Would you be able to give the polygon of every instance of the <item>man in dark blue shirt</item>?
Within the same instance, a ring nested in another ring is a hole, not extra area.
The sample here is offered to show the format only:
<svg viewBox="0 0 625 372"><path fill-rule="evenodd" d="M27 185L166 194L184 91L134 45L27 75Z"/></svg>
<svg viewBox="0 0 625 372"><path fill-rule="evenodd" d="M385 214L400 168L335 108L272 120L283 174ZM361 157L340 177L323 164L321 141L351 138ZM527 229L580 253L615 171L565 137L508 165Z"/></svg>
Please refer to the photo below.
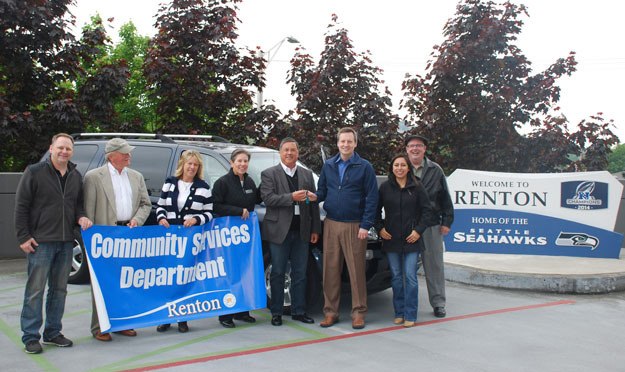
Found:
<svg viewBox="0 0 625 372"><path fill-rule="evenodd" d="M357 132L352 128L343 128L338 131L337 145L339 153L324 163L318 184L317 196L320 202L325 200L324 207L327 214L324 224L323 244L324 248L323 263L324 320L320 323L320 327L329 327L338 322L341 285L341 276L344 260L349 272L352 296L352 326L355 330L364 328L367 305L365 259L368 231L374 224L378 199L378 191L374 169L368 161L362 158L354 151L357 145Z"/></svg>

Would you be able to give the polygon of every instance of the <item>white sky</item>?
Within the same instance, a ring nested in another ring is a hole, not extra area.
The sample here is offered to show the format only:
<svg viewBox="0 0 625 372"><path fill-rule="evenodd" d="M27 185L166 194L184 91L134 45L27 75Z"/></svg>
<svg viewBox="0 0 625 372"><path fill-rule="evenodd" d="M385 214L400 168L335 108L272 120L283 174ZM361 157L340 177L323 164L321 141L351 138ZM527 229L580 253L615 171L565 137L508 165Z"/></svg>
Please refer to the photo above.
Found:
<svg viewBox="0 0 625 372"><path fill-rule="evenodd" d="M314 58L318 58L324 46L324 36L333 13L337 14L342 25L347 29L357 51L371 50L373 63L385 71L383 78L391 91L396 109L401 98L401 83L406 73L423 75L425 66L434 45L443 42L442 29L446 21L455 14L456 0L388 0L384 1L358 0L246 0L239 6L239 46L270 48L287 36L294 36ZM561 110L573 125L598 112L603 112L605 119L613 119L617 128L612 130L625 142L625 107L623 103L625 82L625 25L622 19L625 9L625 2L613 0L596 0L591 2L578 0L512 0L527 5L530 16L523 19L525 24L517 44L533 64L535 71L542 71L557 59L566 57L569 51L577 52L578 70L573 75L559 80L562 91L560 103ZM97 11L104 19L114 17L113 27L118 27L132 19L141 34L152 36L159 0L77 0L72 12L77 18L77 26L82 27ZM279 50L273 49L274 57L268 67L264 100L273 102L285 113L295 105L285 76L295 49L295 44L284 43ZM117 31L113 30L109 35L116 37Z"/></svg>

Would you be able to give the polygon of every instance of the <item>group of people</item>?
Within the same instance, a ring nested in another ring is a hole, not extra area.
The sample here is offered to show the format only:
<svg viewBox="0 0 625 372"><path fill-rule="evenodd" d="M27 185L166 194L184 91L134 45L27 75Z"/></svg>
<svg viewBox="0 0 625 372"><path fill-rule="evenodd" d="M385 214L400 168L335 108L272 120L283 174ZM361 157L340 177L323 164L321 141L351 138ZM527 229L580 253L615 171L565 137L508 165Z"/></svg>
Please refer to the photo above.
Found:
<svg viewBox="0 0 625 372"><path fill-rule="evenodd" d="M344 264L349 271L352 299L351 321L354 329L364 329L367 310L365 260L368 231L374 226L378 229L392 274L394 323L409 327L414 325L417 317L418 292L417 271L421 253L430 301L436 317L446 316L442 237L448 233L453 219L453 207L442 168L425 157L428 141L425 137L413 135L406 138L406 154L395 155L389 167L389 179L378 188L374 168L355 152L359 139L354 128L342 128L337 135L338 154L324 162L317 186L311 171L297 164L299 149L294 138L284 138L279 145L280 163L263 171L259 188L247 173L252 154L240 147L231 154L229 172L217 180L211 189L203 179L203 163L201 153L187 149L181 155L174 175L165 180L156 213L158 223L168 229L172 225L192 226L207 223L215 216L239 216L246 220L259 202L264 201L267 209L261 228L263 239L269 242L271 257L271 325L282 326L286 269L291 263L291 319L312 325L315 321L306 312L306 276L309 243L318 243L321 230L319 203L324 201L323 268L324 319L320 323L320 327L330 327L338 322L342 271ZM84 179L70 160L73 154L73 137L61 132L52 138L48 161L28 166L21 180L16 195L15 225L20 248L27 254L28 274L21 317L22 339L27 353L40 353L43 297L47 281L48 287L43 343L66 348L73 345L61 332L68 278L71 268L73 242L77 228L86 229L93 225L126 226L130 228L143 225L152 210L143 175L130 168L132 147L122 138L114 138L105 143L106 164L85 174ZM225 328L235 328L234 319L254 324L255 318L246 312L219 316L219 323ZM111 341L113 336L100 330L93 292L91 334L99 341ZM131 337L137 334L134 329L113 332ZM178 322L178 332L188 332L187 322ZM156 331L166 332L170 324L160 324Z"/></svg>

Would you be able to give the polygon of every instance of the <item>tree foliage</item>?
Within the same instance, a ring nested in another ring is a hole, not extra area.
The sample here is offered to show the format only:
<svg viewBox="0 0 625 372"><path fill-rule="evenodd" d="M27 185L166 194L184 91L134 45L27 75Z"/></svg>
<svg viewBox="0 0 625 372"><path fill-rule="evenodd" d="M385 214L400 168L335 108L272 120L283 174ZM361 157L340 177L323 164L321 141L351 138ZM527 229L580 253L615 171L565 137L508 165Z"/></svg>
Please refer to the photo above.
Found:
<svg viewBox="0 0 625 372"><path fill-rule="evenodd" d="M556 61L544 71L533 73L530 62L515 44L523 26L522 15L528 15L525 6L507 2L500 5L490 1L466 0L457 6L456 15L445 24L443 44L434 47L431 61L427 63L425 76L409 76L402 85L405 96L401 106L409 112L408 119L415 124L413 131L432 138L430 148L444 167L450 170L458 168L516 172L527 172L596 169L605 163L605 157L617 139L600 115L578 124L575 132L569 132L567 118L559 112L560 87L556 83L558 79L575 71L575 52ZM523 135L518 132L529 128L529 134ZM584 152L582 160L574 160Z"/></svg>
<svg viewBox="0 0 625 372"><path fill-rule="evenodd" d="M116 114L112 102L123 92L127 79L127 69L123 61L113 62L108 59L107 36L99 17L94 17L91 24L84 28L80 40L76 41L67 29L75 22L67 8L73 1L14 1L0 0L0 105L0 134L5 141L4 146L0 147L1 170L21 171L27 164L37 161L48 148L50 136L58 132L79 132L87 128L114 129Z"/></svg>
<svg viewBox="0 0 625 372"><path fill-rule="evenodd" d="M615 146L608 158L609 162L608 167L608 171L612 173L625 172L625 144L620 144Z"/></svg>
<svg viewBox="0 0 625 372"><path fill-rule="evenodd" d="M127 66L129 75L127 84L124 90L123 95L116 99L114 105L114 110L118 113L120 126L122 131L137 132L146 131L150 132L155 130L156 126L156 103L148 94L148 85L143 71L143 67L149 45L150 37L139 35L135 26L131 21L121 26L119 32L120 42L111 50L111 57L112 61L124 62Z"/></svg>
<svg viewBox="0 0 625 372"><path fill-rule="evenodd" d="M78 70L77 57L66 48L75 40L66 28L73 22L71 18L66 17L67 8L72 0L58 0L44 1L26 0L22 1L0 0L0 137L4 139L0 150L1 167L5 170L20 171L28 164L39 158L48 145L50 134L60 130L67 131L80 127L78 111L72 99L72 91L63 83L74 76Z"/></svg>
<svg viewBox="0 0 625 372"><path fill-rule="evenodd" d="M392 154L390 150L398 145L397 131L399 119L392 111L390 93L378 76L382 73L380 68L373 66L369 52L356 52L346 30L338 24L336 15L334 15L325 37L325 48L320 57L318 64L314 64L313 58L300 48L292 60L288 80L291 85L291 93L296 96L297 104L295 113L296 117L271 129L270 138L277 139L287 136L295 137L300 144L300 157L310 166L318 170L321 166L320 150L322 146L327 151L336 153L336 134L339 128L352 125L359 133L357 153L371 161L378 171L386 170Z"/></svg>
<svg viewBox="0 0 625 372"><path fill-rule="evenodd" d="M263 60L251 51L238 49L234 42L237 37L237 4L242 0L172 0L169 5L163 5L159 11L156 22L158 33L151 41L144 67L151 95L157 102L156 112L158 116L157 130L167 132L219 134L235 141L247 141L256 128L247 118L253 116L251 87L261 85L261 70L264 65Z"/></svg>
<svg viewBox="0 0 625 372"><path fill-rule="evenodd" d="M91 23L84 26L79 44L74 48L80 59L82 68L76 83L78 103L80 107L85 127L93 131L122 131L122 126L114 104L123 97L129 77L129 72L126 61L122 59L111 59L111 41L106 31L101 17L97 15L91 18Z"/></svg>

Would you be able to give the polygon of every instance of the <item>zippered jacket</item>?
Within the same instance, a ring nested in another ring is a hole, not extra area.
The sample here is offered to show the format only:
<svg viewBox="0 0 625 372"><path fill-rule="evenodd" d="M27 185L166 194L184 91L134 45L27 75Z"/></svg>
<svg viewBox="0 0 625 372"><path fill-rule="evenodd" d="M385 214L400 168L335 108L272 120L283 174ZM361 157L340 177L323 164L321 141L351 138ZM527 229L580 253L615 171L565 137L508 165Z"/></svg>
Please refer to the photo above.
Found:
<svg viewBox="0 0 625 372"><path fill-rule="evenodd" d="M216 217L233 216L241 216L245 207L250 213L254 211L255 205L261 202L260 193L253 179L246 173L243 179L243 184L242 186L239 176L235 175L231 168L227 173L218 179L213 185L212 193L213 201L213 211Z"/></svg>
<svg viewBox="0 0 625 372"><path fill-rule="evenodd" d="M17 240L21 245L32 237L38 242L66 242L75 240L74 231L78 220L85 215L83 204L82 175L77 171L75 164L70 162L68 166L68 172L64 192L50 158L45 161L27 167L18 185L16 196L16 204L14 217Z"/></svg>
<svg viewBox="0 0 625 372"><path fill-rule="evenodd" d="M379 201L375 228L379 231L383 228L393 237L389 240L383 240L383 251L388 252L405 253L418 251L422 252L424 247L422 238L413 243L406 242L406 238L411 234L413 230L422 235L429 226L436 224L436 222L428 195L423 185L412 177L408 177L405 188L400 187L393 176L389 176L388 180L381 184L379 192ZM384 218L382 218L382 209L384 209Z"/></svg>
<svg viewBox="0 0 625 372"><path fill-rule="evenodd" d="M341 182L337 161L340 154L335 155L324 163L318 183L317 195L320 202L324 201L324 209L331 220L342 222L358 222L361 228L368 230L374 225L378 200L378 190L375 172L371 164L354 152L353 156L348 164Z"/></svg>
<svg viewBox="0 0 625 372"><path fill-rule="evenodd" d="M449 191L445 175L442 169L437 163L426 158L424 158L424 168L420 180L428 193L437 221L435 225L439 224L450 228L454 219L454 209L452 200Z"/></svg>

